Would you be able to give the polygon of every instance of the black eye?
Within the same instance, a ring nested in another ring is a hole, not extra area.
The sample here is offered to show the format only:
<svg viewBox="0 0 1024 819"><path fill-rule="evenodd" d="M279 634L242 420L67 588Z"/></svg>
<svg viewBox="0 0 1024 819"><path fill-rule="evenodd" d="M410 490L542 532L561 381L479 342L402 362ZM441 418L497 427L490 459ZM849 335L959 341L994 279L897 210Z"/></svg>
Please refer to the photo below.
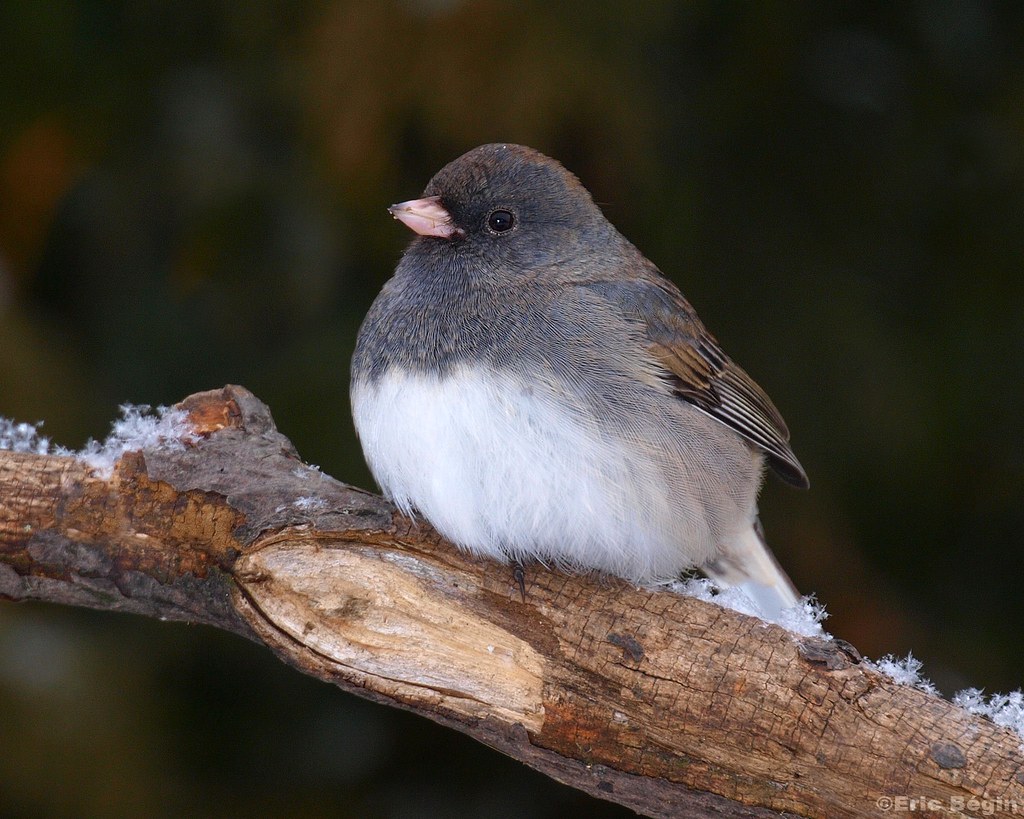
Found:
<svg viewBox="0 0 1024 819"><path fill-rule="evenodd" d="M513 213L507 210L501 209L496 209L489 214L487 218L487 225L490 230L496 233L503 233L511 230L515 223L515 218Z"/></svg>

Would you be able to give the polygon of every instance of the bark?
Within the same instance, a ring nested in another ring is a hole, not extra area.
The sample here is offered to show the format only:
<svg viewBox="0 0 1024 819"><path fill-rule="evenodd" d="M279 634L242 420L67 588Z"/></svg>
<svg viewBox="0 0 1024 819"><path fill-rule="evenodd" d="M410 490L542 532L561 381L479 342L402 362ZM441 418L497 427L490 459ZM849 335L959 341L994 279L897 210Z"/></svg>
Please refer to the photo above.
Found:
<svg viewBox="0 0 1024 819"><path fill-rule="evenodd" d="M465 556L424 524L411 522L378 496L347 486L306 465L275 427L267 408L243 388L229 387L182 401L199 440L183 447L166 443L122 456L110 478L100 477L79 458L0 452L0 596L10 600L33 599L210 624L262 643L295 668L367 698L406 708L478 739L565 783L650 816L767 817L783 812L801 816L849 817L931 809L981 815L993 805L1024 812L1024 769L1020 737L932 695L897 684L861 664L855 650L840 642L798 637L774 625L670 592L638 589L616 579L527 567L524 601L509 567Z"/></svg>

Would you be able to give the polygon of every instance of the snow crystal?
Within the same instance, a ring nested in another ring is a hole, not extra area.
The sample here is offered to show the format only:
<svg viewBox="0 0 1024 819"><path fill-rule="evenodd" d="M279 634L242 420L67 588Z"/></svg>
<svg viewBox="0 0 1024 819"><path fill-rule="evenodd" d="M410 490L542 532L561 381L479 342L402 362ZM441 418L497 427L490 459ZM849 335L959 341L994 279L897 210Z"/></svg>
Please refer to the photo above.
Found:
<svg viewBox="0 0 1024 819"><path fill-rule="evenodd" d="M304 480L314 477L324 478L319 466L310 464L303 464L294 468L291 473L295 477Z"/></svg>
<svg viewBox="0 0 1024 819"><path fill-rule="evenodd" d="M938 694L937 690L930 680L921 676L922 662L913 656L911 652L904 658L897 658L890 654L874 662L866 660L865 665L889 677L896 683L913 687L931 694Z"/></svg>
<svg viewBox="0 0 1024 819"><path fill-rule="evenodd" d="M1017 732L1024 744L1024 693L1020 688L1008 694L994 693L986 697L982 691L976 688L967 688L955 694L951 701L971 714L988 718L997 725ZM884 674L899 684L908 685L930 694L938 695L938 691L932 683L921 675L922 662L909 653L905 658L896 658L890 654L875 662L864 660L866 666Z"/></svg>
<svg viewBox="0 0 1024 819"><path fill-rule="evenodd" d="M302 496L293 501L293 506L300 511L313 512L321 510L327 506L327 502L322 498L314 496Z"/></svg>
<svg viewBox="0 0 1024 819"><path fill-rule="evenodd" d="M970 688L959 692L953 698L953 703L974 714L989 718L997 725L1014 730L1024 740L1024 693L1020 688L1008 694L993 693L987 698L980 689Z"/></svg>
<svg viewBox="0 0 1024 819"><path fill-rule="evenodd" d="M111 434L101 443L90 439L82 450L74 452L60 446L52 447L49 438L39 435L40 424L18 423L0 416L0 449L41 455L50 454L79 457L102 477L107 478L112 474L114 464L125 452L160 446L175 449L183 449L186 442L194 442L199 438L187 422L187 413L183 410L159 406L154 414L148 405L127 405L120 406L121 418L113 423Z"/></svg>
<svg viewBox="0 0 1024 819"><path fill-rule="evenodd" d="M832 635L825 631L821 624L829 616L823 604L819 603L813 595L805 595L793 606L783 610L775 620L777 624L791 632L807 637L815 637L828 640L832 640Z"/></svg>
<svg viewBox="0 0 1024 819"><path fill-rule="evenodd" d="M740 587L731 587L719 589L707 578L695 577L680 581L674 581L665 585L673 592L715 604L730 610L777 624L791 632L803 636L830 639L830 635L822 629L821 622L828 617L823 606L816 602L813 596L802 597L795 605L780 612L778 616L773 618L766 617L754 601Z"/></svg>
<svg viewBox="0 0 1024 819"><path fill-rule="evenodd" d="M50 439L40 435L38 428L42 425L42 421L32 424L23 422L17 423L9 419L0 417L0 450L45 455L50 452Z"/></svg>
<svg viewBox="0 0 1024 819"><path fill-rule="evenodd" d="M759 611L751 599L738 588L734 587L719 590L709 579L701 577L695 577L680 581L674 581L666 585L669 589L679 594L695 598L705 602L710 602L727 609L751 616L760 616Z"/></svg>
<svg viewBox="0 0 1024 819"><path fill-rule="evenodd" d="M173 450L183 450L186 443L195 442L199 438L187 421L188 415L184 410L159 406L154 413L148 405L125 405L120 407L122 418L114 422L110 435L101 443L90 440L78 455L85 463L95 470L100 477L109 478L118 459L126 452L160 447Z"/></svg>

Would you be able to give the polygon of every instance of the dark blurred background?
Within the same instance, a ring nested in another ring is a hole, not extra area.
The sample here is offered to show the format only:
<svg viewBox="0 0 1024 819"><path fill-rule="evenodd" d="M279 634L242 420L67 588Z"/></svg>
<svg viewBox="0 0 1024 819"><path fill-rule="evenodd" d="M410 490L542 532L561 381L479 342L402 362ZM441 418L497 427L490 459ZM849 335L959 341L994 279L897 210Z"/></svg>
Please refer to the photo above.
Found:
<svg viewBox="0 0 1024 819"><path fill-rule="evenodd" d="M483 141L517 141L556 156L584 180L613 222L680 285L728 351L769 391L787 419L813 488L802 494L769 480L761 503L769 540L801 590L815 591L833 615L827 627L871 656L912 651L946 695L969 684L1004 692L1024 683L1024 603L1024 15L1020 4L961 0L909 3L456 2L87 2L83 0L8 0L0 5L0 415L45 423L44 432L70 448L105 434L120 402L171 404L196 391L237 382L261 396L304 457L343 481L372 486L354 437L347 400L348 363L359 322L410 237L384 207L417 194L440 165ZM255 646L205 628L38 605L0 605L0 811L9 816L613 816L624 811L577 795L458 735L304 678Z"/></svg>

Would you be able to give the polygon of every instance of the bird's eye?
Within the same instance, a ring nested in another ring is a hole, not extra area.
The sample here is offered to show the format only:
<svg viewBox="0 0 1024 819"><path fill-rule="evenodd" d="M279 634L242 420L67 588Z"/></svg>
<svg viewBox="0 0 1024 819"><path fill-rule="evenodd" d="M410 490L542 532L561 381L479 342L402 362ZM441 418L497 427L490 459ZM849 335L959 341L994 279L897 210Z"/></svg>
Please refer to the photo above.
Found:
<svg viewBox="0 0 1024 819"><path fill-rule="evenodd" d="M487 225L490 230L495 233L503 233L511 230L515 223L515 218L513 213L504 209L496 209L489 214L487 218Z"/></svg>

